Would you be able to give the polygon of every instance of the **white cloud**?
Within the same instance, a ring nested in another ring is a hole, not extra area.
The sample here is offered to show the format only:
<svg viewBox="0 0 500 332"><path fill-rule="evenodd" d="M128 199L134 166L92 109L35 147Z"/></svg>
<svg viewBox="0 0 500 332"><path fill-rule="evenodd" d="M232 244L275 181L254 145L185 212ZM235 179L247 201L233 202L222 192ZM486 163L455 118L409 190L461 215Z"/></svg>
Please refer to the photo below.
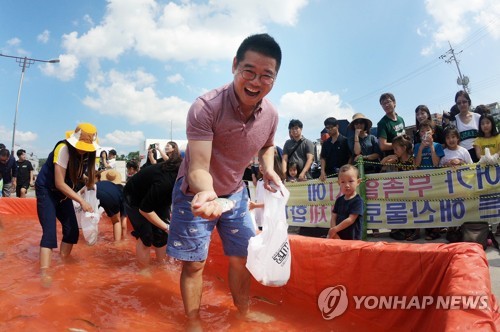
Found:
<svg viewBox="0 0 500 332"><path fill-rule="evenodd" d="M82 103L102 114L125 117L131 124L138 123L145 123L163 126L171 121L177 126L184 129L187 112L191 104L174 96L170 97L161 97L157 95L154 89L155 80L154 76L141 70L124 74L116 71L112 71L95 76L99 79L88 83L89 89L93 92L92 96L87 96Z"/></svg>
<svg viewBox="0 0 500 332"><path fill-rule="evenodd" d="M428 23L424 21L421 26L417 28L416 32L418 36L422 37L426 37L428 35L429 29Z"/></svg>
<svg viewBox="0 0 500 332"><path fill-rule="evenodd" d="M9 46L14 47L19 46L21 44L21 40L18 38L13 38L9 40L8 39L7 43Z"/></svg>
<svg viewBox="0 0 500 332"><path fill-rule="evenodd" d="M39 139L37 134L30 131L21 131L16 128L15 143L15 151L19 148L25 148L25 146L37 141L35 140ZM3 143L10 151L12 142L12 128L8 128L3 125L0 125L0 143ZM14 116L14 114L11 115Z"/></svg>
<svg viewBox="0 0 500 332"><path fill-rule="evenodd" d="M200 4L185 0L179 4L172 2L163 5L151 0L135 1L109 0L105 16L100 23L81 35L74 31L62 36L62 43L67 53L78 57L80 61L87 59L108 59L116 61L125 52L131 50L141 55L160 60L191 61L195 60L201 62L226 59L232 55L242 39L252 32L265 31L264 25L273 23L291 25L296 23L300 9L307 5L308 0L296 0L284 2L280 0L261 0L248 3L227 0ZM86 17L87 22L91 18Z"/></svg>
<svg viewBox="0 0 500 332"><path fill-rule="evenodd" d="M86 15L83 19L92 25L88 31L81 32L73 31L62 36L62 44L66 54L60 56L61 62L58 68L47 66L43 69L46 74L66 80L72 79L81 64L86 65L89 75L86 84L89 94L83 101L85 105L103 114L123 117L131 123L147 123L157 125L171 121L180 128L185 127L185 119L190 103L174 96L164 97L155 91L155 77L140 69L129 73L120 73L107 67L104 74L101 68L101 61L109 66L119 62L122 55L127 53L161 61L205 63L209 61L224 60L232 58L241 40L251 33L264 32L266 24L295 25L300 11L307 4L308 0L292 0L284 2L280 0L259 0L248 3L234 0L165 2L150 0L108 0L105 16L94 25L94 21ZM166 78L171 83L182 83L184 79L179 73Z"/></svg>
<svg viewBox="0 0 500 332"><path fill-rule="evenodd" d="M105 134L104 138L100 138L100 144L105 143L109 145L132 146L141 146L145 139L145 137L142 131L126 131L116 130L111 133Z"/></svg>
<svg viewBox="0 0 500 332"><path fill-rule="evenodd" d="M167 79L168 82L173 84L183 82L184 80L184 79L181 74L176 74L174 75L168 76Z"/></svg>
<svg viewBox="0 0 500 332"><path fill-rule="evenodd" d="M16 142L15 140L16 145L21 145L21 148L24 143L29 143L34 142L37 140L38 136L37 134L30 131L24 132L25 131L20 131L16 129Z"/></svg>
<svg viewBox="0 0 500 332"><path fill-rule="evenodd" d="M2 53L10 55L13 55L23 57L28 57L30 56L29 52L20 47L22 42L21 39L17 38L12 38L6 41L7 45L6 49L3 50Z"/></svg>
<svg viewBox="0 0 500 332"><path fill-rule="evenodd" d="M430 54L435 49L443 46L449 41L453 44L461 43L468 37L471 31L485 28L492 37L496 38L500 38L500 22L497 17L500 17L500 3L496 0L457 0L453 1L443 0L426 0L425 5L427 12L434 20L435 26L432 35L433 40L431 45L425 47L425 54Z"/></svg>
<svg viewBox="0 0 500 332"><path fill-rule="evenodd" d="M46 76L56 77L63 81L68 81L74 78L77 67L78 69L79 62L78 58L71 54L64 54L59 56L60 62L55 64L50 63L46 63L40 67L42 71Z"/></svg>
<svg viewBox="0 0 500 332"><path fill-rule="evenodd" d="M44 30L42 33L37 36L37 40L42 43L44 44L48 42L50 38L50 31L48 30Z"/></svg>
<svg viewBox="0 0 500 332"><path fill-rule="evenodd" d="M488 32L496 39L500 38L500 2L496 1L494 3L490 4L490 8L486 10L480 12L475 18L477 24L485 26Z"/></svg>
<svg viewBox="0 0 500 332"><path fill-rule="evenodd" d="M334 117L337 119L351 119L354 111L351 107L342 103L339 96L326 91L315 92L307 90L301 93L294 92L285 94L281 97L278 109L281 121L285 121L287 126L290 119L298 119L304 123L304 131L314 127L314 131L319 127L323 128L323 121L328 117Z"/></svg>
<svg viewBox="0 0 500 332"><path fill-rule="evenodd" d="M91 26L94 26L95 24L93 20L90 16L91 15L84 15L83 20Z"/></svg>
<svg viewBox="0 0 500 332"><path fill-rule="evenodd" d="M433 50L433 48L431 47L426 47L421 50L420 54L424 56L428 56L428 55L432 54Z"/></svg>

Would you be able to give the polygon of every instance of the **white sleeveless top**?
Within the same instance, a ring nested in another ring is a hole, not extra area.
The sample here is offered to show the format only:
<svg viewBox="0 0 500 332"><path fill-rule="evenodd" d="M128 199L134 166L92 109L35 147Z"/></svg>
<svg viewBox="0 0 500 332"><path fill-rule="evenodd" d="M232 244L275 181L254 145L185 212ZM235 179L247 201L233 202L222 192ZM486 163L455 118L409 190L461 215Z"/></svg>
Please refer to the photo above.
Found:
<svg viewBox="0 0 500 332"><path fill-rule="evenodd" d="M472 118L469 123L465 124L461 121L459 115L456 116L456 126L458 131L460 135L460 145L468 150L472 149L474 140L478 135L479 121L480 115L477 113L472 113Z"/></svg>

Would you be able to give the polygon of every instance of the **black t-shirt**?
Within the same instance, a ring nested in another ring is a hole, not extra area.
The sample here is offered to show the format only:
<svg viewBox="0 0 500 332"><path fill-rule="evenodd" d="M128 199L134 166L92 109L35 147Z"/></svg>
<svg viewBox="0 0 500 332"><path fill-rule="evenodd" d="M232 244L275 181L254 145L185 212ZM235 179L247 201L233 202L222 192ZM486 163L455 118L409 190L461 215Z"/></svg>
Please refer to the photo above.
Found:
<svg viewBox="0 0 500 332"><path fill-rule="evenodd" d="M363 201L359 194L352 198L353 199L346 200L344 195L340 196L335 202L333 212L337 214L336 225L340 224L344 220L351 214L359 214L356 220L353 224L339 232L338 233L339 237L344 240L361 240L361 232L363 220Z"/></svg>
<svg viewBox="0 0 500 332"><path fill-rule="evenodd" d="M325 172L327 176L338 173L338 169L344 165L348 163L351 155L350 150L348 146L347 138L340 134L334 144L331 137L323 142L321 152L321 158L325 159Z"/></svg>
<svg viewBox="0 0 500 332"><path fill-rule="evenodd" d="M16 161L17 169L17 175L16 182L17 180L17 185L23 185L27 184L29 185L31 179L30 176L30 172L33 171L33 167L30 161L29 160L25 160L21 162L20 161Z"/></svg>
<svg viewBox="0 0 500 332"><path fill-rule="evenodd" d="M170 207L172 200L172 190L177 176L177 172L164 170L162 167L164 163L153 165L142 169L130 178L124 188L124 195L127 202L130 206L138 208L145 212L154 212L164 221L169 219Z"/></svg>

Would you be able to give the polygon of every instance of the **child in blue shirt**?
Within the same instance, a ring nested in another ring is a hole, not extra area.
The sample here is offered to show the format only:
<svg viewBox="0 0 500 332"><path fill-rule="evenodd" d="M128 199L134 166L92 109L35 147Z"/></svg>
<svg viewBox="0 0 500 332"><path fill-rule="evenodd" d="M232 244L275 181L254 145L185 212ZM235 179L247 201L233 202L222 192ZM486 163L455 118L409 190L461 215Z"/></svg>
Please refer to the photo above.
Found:
<svg viewBox="0 0 500 332"><path fill-rule="evenodd" d="M423 120L419 125L419 131L421 139L421 143L417 143L414 147L415 165L418 169L433 168L439 167L440 160L444 155L444 151L442 145L433 141L433 137L435 125L431 120Z"/></svg>
<svg viewBox="0 0 500 332"><path fill-rule="evenodd" d="M441 158L445 155L443 147L440 143L434 142L433 137L435 125L432 120L425 120L419 123L419 130L421 139L421 143L417 143L414 147L415 165L418 169L427 169L439 167ZM426 240L434 240L440 237L439 228L428 228L426 231Z"/></svg>

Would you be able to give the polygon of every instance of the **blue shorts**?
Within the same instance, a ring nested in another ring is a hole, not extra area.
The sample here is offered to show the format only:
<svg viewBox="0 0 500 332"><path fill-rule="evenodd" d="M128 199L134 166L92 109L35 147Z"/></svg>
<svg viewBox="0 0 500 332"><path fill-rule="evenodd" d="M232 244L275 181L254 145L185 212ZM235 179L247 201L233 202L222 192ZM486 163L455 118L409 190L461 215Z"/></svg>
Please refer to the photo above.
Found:
<svg viewBox="0 0 500 332"><path fill-rule="evenodd" d="M235 202L235 207L231 210L223 213L219 219L209 221L200 217L195 217L191 211L191 202L194 196L190 195L185 195L180 188L184 178L179 178L176 183L173 190L172 217L167 247L167 255L183 261L203 261L207 259L209 246L213 229L216 226L222 242L225 255L230 256L247 257L247 251L249 239L255 235L255 230L248 211L248 195L246 189L225 197Z"/></svg>

